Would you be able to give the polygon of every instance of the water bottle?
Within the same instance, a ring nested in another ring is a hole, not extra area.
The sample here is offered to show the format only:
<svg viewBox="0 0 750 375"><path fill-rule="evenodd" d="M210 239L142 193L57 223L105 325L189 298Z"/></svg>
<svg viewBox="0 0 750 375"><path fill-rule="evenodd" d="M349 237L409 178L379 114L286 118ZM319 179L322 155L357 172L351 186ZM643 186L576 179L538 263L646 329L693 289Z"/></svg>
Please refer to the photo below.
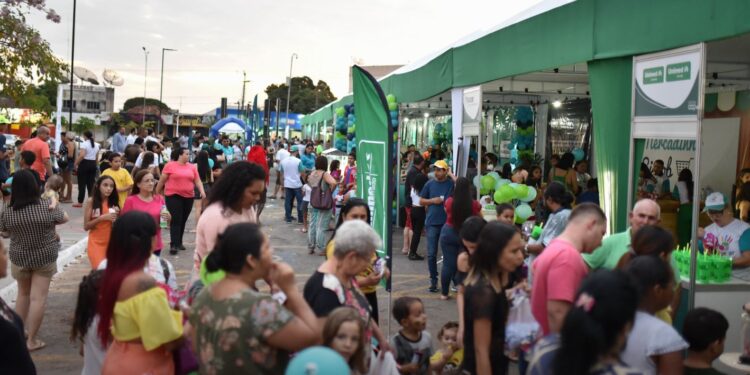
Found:
<svg viewBox="0 0 750 375"><path fill-rule="evenodd" d="M168 212L166 205L163 205L160 211L160 219L159 223L161 228L163 229L168 227L168 223L166 217L165 219L164 214Z"/></svg>

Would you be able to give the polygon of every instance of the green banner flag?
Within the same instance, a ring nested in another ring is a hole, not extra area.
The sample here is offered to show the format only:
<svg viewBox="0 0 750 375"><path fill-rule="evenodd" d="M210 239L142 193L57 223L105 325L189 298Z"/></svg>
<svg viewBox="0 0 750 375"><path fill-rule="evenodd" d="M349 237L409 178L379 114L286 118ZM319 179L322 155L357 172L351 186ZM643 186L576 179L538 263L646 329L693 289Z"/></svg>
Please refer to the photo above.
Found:
<svg viewBox="0 0 750 375"><path fill-rule="evenodd" d="M378 256L386 258L388 267L391 268L392 242L391 230L392 207L394 186L393 175L394 168L392 156L392 129L387 101L379 84L369 73L357 66L352 67L354 105L356 120L357 196L363 199L368 203L371 214L371 225L381 237L383 244L382 248L377 250ZM386 289L390 291L390 278L387 282Z"/></svg>

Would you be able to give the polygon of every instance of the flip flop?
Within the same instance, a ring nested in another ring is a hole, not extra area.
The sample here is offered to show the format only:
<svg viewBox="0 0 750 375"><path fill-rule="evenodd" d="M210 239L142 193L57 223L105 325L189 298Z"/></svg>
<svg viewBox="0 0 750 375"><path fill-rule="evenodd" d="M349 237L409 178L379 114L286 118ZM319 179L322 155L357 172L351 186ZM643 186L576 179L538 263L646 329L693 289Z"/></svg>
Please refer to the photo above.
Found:
<svg viewBox="0 0 750 375"><path fill-rule="evenodd" d="M28 351L31 352L39 350L44 348L45 346L46 348L46 343L40 340L36 340L36 341L33 346L27 346Z"/></svg>

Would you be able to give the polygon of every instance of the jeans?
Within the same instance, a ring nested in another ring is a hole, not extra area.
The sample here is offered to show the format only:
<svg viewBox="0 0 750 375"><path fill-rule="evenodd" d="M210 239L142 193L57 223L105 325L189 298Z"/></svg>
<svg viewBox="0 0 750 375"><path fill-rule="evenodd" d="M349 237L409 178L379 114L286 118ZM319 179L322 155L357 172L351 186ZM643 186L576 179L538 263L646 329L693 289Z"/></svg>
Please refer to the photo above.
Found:
<svg viewBox="0 0 750 375"><path fill-rule="evenodd" d="M326 245L325 232L331 219L331 210L323 210L312 208L312 217L309 225L308 234L308 249L317 249L321 254L324 250Z"/></svg>
<svg viewBox="0 0 750 375"><path fill-rule="evenodd" d="M301 188L285 188L285 219L287 223L291 223L293 219L292 218L292 208L293 200L296 199L297 205L297 214L299 223L303 223L302 208L302 201L303 197Z"/></svg>
<svg viewBox="0 0 750 375"><path fill-rule="evenodd" d="M411 210L411 220L412 224L413 234L410 246L410 254L416 254L418 249L424 227L425 221L426 212L424 207L418 207L414 206Z"/></svg>
<svg viewBox="0 0 750 375"><path fill-rule="evenodd" d="M91 197L96 177L97 169L96 161L84 159L79 163L77 172L78 188L78 204L83 204L87 191L89 197Z"/></svg>
<svg viewBox="0 0 750 375"><path fill-rule="evenodd" d="M430 277L430 284L431 288L437 288L437 280L438 276L437 265L437 258L438 246L441 229L443 225L429 225L427 228L427 251L428 265Z"/></svg>
<svg viewBox="0 0 750 375"><path fill-rule="evenodd" d="M182 240L186 223L190 215L193 206L194 198L186 198L179 195L171 195L165 197L165 202L168 210L172 218L170 226L170 248L178 247L183 245Z"/></svg>
<svg viewBox="0 0 750 375"><path fill-rule="evenodd" d="M441 274L441 291L442 295L447 296L449 295L449 289L451 281L453 280L455 284L459 284L455 281L457 269L457 259L460 247L460 239L457 232L452 226L444 225L441 231L439 240L440 246L443 256L443 260Z"/></svg>

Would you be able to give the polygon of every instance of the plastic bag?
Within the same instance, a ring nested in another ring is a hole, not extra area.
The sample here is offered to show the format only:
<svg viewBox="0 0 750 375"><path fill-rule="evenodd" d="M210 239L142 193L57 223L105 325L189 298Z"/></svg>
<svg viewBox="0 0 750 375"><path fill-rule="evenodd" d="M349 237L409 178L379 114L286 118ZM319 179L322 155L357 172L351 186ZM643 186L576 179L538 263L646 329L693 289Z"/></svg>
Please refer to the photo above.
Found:
<svg viewBox="0 0 750 375"><path fill-rule="evenodd" d="M540 330L540 326L533 316L529 297L527 293L521 289L517 289L513 295L511 301L512 305L509 310L508 321L506 327L506 350L513 351L520 349L525 350L533 344Z"/></svg>
<svg viewBox="0 0 750 375"><path fill-rule="evenodd" d="M397 364L395 358L391 352L386 352L382 357L374 353L372 355L369 372L367 373L370 375L398 375L399 373Z"/></svg>

